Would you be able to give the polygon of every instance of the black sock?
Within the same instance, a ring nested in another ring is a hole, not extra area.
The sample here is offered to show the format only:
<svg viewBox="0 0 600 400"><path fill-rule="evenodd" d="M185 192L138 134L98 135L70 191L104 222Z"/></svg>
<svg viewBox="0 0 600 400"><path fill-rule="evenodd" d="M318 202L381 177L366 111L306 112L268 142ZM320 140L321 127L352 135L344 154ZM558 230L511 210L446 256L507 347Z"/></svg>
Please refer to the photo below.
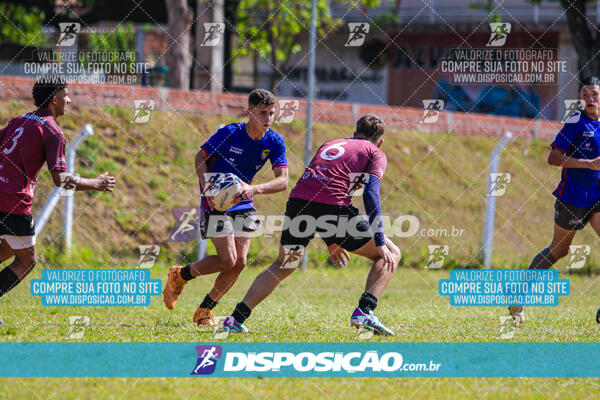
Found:
<svg viewBox="0 0 600 400"><path fill-rule="evenodd" d="M0 273L0 297L5 294L18 284L20 281L18 278L10 268L6 267Z"/></svg>
<svg viewBox="0 0 600 400"><path fill-rule="evenodd" d="M553 257L549 249L550 248L545 248L539 253L535 256L530 265L528 269L548 269L555 264L557 260Z"/></svg>
<svg viewBox="0 0 600 400"><path fill-rule="evenodd" d="M374 310L377 306L377 298L373 295L371 293L365 292L361 295L358 306L361 310L363 312L368 315L369 311Z"/></svg>
<svg viewBox="0 0 600 400"><path fill-rule="evenodd" d="M202 308L206 308L212 310L218 303L218 302L214 300L207 294L202 302L201 301L200 307Z"/></svg>
<svg viewBox="0 0 600 400"><path fill-rule="evenodd" d="M191 264L189 264L187 265L181 269L180 273L182 278L187 281L194 279L194 278L191 274Z"/></svg>
<svg viewBox="0 0 600 400"><path fill-rule="evenodd" d="M243 324L247 318L251 315L251 310L245 303L241 302L236 305L234 312L233 311L232 316L238 323Z"/></svg>

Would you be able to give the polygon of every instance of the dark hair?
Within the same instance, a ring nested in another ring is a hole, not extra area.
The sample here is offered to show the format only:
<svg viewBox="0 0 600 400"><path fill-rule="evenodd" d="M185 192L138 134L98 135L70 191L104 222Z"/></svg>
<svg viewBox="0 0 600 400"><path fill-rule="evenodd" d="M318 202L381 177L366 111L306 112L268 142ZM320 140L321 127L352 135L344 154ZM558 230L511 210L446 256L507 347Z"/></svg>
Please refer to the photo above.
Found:
<svg viewBox="0 0 600 400"><path fill-rule="evenodd" d="M48 106L57 92L67 87L67 83L64 77L56 75L46 75L39 78L35 83L32 90L32 93L35 105L40 108L44 108Z"/></svg>
<svg viewBox="0 0 600 400"><path fill-rule="evenodd" d="M379 140L383 136L384 132L385 125L383 121L378 117L375 114L369 113L359 118L356 124L356 133L370 140L374 141Z"/></svg>
<svg viewBox="0 0 600 400"><path fill-rule="evenodd" d="M588 76L581 81L580 85L580 89L584 86L589 86L587 85L595 86L599 86L600 88L600 80L598 77L594 76Z"/></svg>
<svg viewBox="0 0 600 400"><path fill-rule="evenodd" d="M268 106L276 104L276 98L274 94L269 91L264 89L255 89L249 94L248 101L248 107L252 109L259 105L263 104Z"/></svg>

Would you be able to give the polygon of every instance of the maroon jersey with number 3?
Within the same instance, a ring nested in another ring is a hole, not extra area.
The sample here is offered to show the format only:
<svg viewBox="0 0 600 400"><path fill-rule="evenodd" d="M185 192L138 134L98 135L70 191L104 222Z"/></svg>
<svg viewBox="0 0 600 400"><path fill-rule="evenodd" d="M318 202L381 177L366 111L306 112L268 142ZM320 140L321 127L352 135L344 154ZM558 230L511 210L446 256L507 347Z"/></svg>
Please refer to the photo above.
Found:
<svg viewBox="0 0 600 400"><path fill-rule="evenodd" d="M65 156L65 136L58 126L53 115L48 111L37 111L12 119L6 127L0 131L0 212L22 215L27 215L31 214L33 194L37 178L42 167L46 162L50 171L67 171Z"/></svg>
<svg viewBox="0 0 600 400"><path fill-rule="evenodd" d="M367 173L381 180L387 165L387 159L383 151L369 141L362 139L337 139L325 143L317 150L316 154L290 194L289 198L296 198L313 202L335 205L348 206L351 202L351 198L348 194L351 184L352 174Z"/></svg>

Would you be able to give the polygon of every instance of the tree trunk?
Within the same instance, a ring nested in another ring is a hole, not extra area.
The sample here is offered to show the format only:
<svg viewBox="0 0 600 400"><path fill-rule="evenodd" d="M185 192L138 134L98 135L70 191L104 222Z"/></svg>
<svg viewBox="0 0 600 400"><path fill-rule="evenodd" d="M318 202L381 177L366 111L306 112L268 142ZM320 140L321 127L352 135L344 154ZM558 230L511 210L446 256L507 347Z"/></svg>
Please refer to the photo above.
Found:
<svg viewBox="0 0 600 400"><path fill-rule="evenodd" d="M193 21L193 12L187 5L187 0L166 0L168 24L167 30L169 35L168 40L167 63L169 70L169 87L187 90L190 88L191 48L190 43L191 40L189 29Z"/></svg>
<svg viewBox="0 0 600 400"><path fill-rule="evenodd" d="M589 28L586 16L585 0L560 0L562 6L566 11L568 27L571 36L571 40L578 56L577 67L578 77L580 81L584 78L592 75L598 76L600 72L600 60L597 53L600 49L600 45L593 36Z"/></svg>

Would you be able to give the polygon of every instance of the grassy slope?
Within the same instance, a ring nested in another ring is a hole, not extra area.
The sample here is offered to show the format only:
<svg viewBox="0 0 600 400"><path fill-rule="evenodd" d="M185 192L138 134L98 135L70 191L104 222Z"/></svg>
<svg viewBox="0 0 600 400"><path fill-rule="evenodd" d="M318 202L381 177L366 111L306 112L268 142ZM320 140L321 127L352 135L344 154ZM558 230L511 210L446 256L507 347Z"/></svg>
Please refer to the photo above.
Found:
<svg viewBox="0 0 600 400"><path fill-rule="evenodd" d="M59 121L70 139L85 122L92 122L97 133L81 147L77 171L87 177L107 170L117 176L120 189L113 194L78 193L76 199L75 249L69 258L51 246L61 242L59 209L39 240L42 267L127 267L136 264L138 244L161 243L161 261L152 271L153 277L164 278L168 264L194 259L194 245L163 243L171 231L171 206L194 205L198 195L193 174L193 155L218 124L237 120L232 117L212 117L154 112L148 125L128 124L133 110L123 109L75 107ZM422 270L427 243L450 244L453 265L477 264L483 224L488 157L496 139L394 131L387 134L384 146L390 162L383 186L385 211L392 215L413 214L419 218L422 228L466 229L461 238L412 238L395 239L403 251L404 263L415 268L402 268L381 300L380 314L399 334L394 341L495 341L503 308L450 308L447 300L437 296L437 281L448 273ZM134 397L189 397L209 391L216 398L228 397L232 388L245 397L260 398L276 394L283 398L341 397L369 392L418 398L450 397L499 398L531 398L568 393L572 398L581 397L599 383L586 379L414 379L276 380L262 379L193 381L182 379L44 379L0 379L0 398L63 397L67 398ZM138 309L68 308L46 308L28 294L28 283L20 286L0 303L5 324L0 327L0 341L65 341L68 315L89 315L92 321L84 341L211 341L210 333L199 333L190 322L193 310L212 282L210 278L195 281L184 294L176 310L169 314L156 297L149 308ZM356 341L355 332L347 327L348 310L360 292L366 271L364 263L354 259L350 270L321 269L293 276L256 312L249 324L255 333L246 337L228 340L271 341ZM548 143L516 141L502 155L500 171L513 173L508 193L498 201L493 263L498 266L524 265L551 237L553 200L550 194L560 173L544 163ZM517 332L515 341L595 341L598 329L590 323L597 301L588 294L597 291L596 279L573 277L571 296L561 299L559 309L533 308L529 323ZM288 145L291 179L294 183L300 173L304 139L302 123L280 126ZM265 265L276 251L277 239L261 238L252 241L250 265ZM255 268L245 273L216 311L227 315L259 270ZM352 134L352 128L318 123L315 129L315 143ZM283 213L285 193L255 200L258 211ZM29 110L30 106L0 100L0 122ZM35 208L38 212L51 189L48 173L43 172L38 184ZM309 266L317 267L325 263L324 246L316 241ZM577 236L576 243L597 244L589 228ZM272 172L267 168L258 174L256 181L267 180ZM270 328L281 325L283 335L274 337ZM316 324L324 319L333 329L323 329ZM599 263L592 251L592 265ZM39 277L39 267L31 277Z"/></svg>
<svg viewBox="0 0 600 400"><path fill-rule="evenodd" d="M76 246L72 258L63 257L52 244L62 243L59 208L40 239L43 266L59 267L69 264L80 267L96 267L100 264L117 267L135 264L139 244L162 244L162 263L191 261L196 253L193 244L168 244L163 242L168 238L173 221L170 209L175 206L195 205L199 192L193 172L193 158L199 147L220 124L235 121L237 117L212 117L154 111L148 124L130 124L132 109L73 107L59 122L69 138L73 138L84 123L91 122L97 133L83 144L79 152L77 170L84 177L107 171L117 176L118 187L114 194L78 193L76 198L74 242ZM383 148L388 155L389 165L382 187L385 211L393 218L406 214L417 216L421 228L465 229L462 237L425 237L395 238L402 250L405 264L422 268L428 244L450 244L450 265L478 265L482 234L489 155L497 140L492 138L399 131L389 131ZM493 262L498 267L525 266L534 255L550 241L553 222L553 198L550 194L558 181L560 171L545 164L548 142L517 140L501 154L500 171L512 173L512 181L505 196L498 198ZM304 147L303 122L277 126L287 141L291 187L301 173ZM263 265L276 253L277 239L260 238L253 241L249 263ZM352 135L352 127L318 123L314 131L314 142ZM287 192L256 198L256 208L263 213L283 213ZM29 110L29 105L14 102L0 101L0 123L4 124L10 117ZM34 209L38 213L51 189L49 175L44 171L40 176ZM576 237L575 243L596 245L596 235L588 228ZM311 255L312 265L321 264L325 260L320 243ZM267 166L255 178L256 182L265 181L273 175ZM593 250L590 265L600 265L600 259Z"/></svg>

